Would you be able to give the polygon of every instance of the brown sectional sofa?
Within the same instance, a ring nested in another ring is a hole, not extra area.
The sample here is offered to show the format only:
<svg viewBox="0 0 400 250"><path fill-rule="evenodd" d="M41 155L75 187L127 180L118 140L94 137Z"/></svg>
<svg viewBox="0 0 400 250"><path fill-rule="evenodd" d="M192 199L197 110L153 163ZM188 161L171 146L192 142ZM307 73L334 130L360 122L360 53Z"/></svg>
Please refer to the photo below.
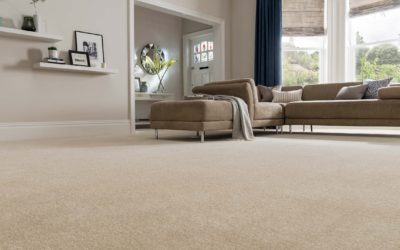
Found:
<svg viewBox="0 0 400 250"><path fill-rule="evenodd" d="M303 101L283 104L268 102L260 102L261 98L253 79L240 79L236 80L210 83L193 89L193 93L197 94L218 95L229 95L242 98L247 104L253 128L263 128L271 126L281 127L285 125L325 125L348 126L400 126L400 87L392 87L379 90L381 98L377 100L335 100L338 93L343 87L363 84L359 82L299 86L283 87L283 91L303 89ZM202 100L197 99L182 101L166 101L153 104L151 112L151 127L156 129L158 138L158 129L183 130L200 132L204 142L204 131L226 130L232 128L232 105L226 101Z"/></svg>
<svg viewBox="0 0 400 250"><path fill-rule="evenodd" d="M322 125L345 126L400 126L400 95L394 94L399 87L394 87L381 89L381 96L385 94L390 98L385 100L379 99L369 100L365 99L359 100L335 100L336 96L341 89L346 86L362 85L361 81L353 83L327 84L312 85L308 85L303 88L303 101L290 103L285 106L285 125Z"/></svg>
<svg viewBox="0 0 400 250"><path fill-rule="evenodd" d="M157 129L182 130L202 132L207 131L223 130L232 129L233 113L231 104L226 101L202 100L187 100L183 101L165 101L156 103L152 105L151 114L151 128ZM276 103L262 103L258 101L258 92L253 79L240 79L236 80L210 83L203 86L195 87L192 92L196 94L219 95L229 95L242 98L248 105L250 117L254 128L261 128L271 126L280 126L284 125L284 107Z"/></svg>

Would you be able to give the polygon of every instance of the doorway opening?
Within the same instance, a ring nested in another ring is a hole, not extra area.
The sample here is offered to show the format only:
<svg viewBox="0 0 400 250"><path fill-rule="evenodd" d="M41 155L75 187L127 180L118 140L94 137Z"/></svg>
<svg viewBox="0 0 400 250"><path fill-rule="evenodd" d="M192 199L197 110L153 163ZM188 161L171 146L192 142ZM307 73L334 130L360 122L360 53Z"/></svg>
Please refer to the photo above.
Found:
<svg viewBox="0 0 400 250"><path fill-rule="evenodd" d="M212 29L206 29L206 30L188 34L183 37L183 41L184 55L183 59L184 81L184 95L192 95L192 89L196 86L202 85L206 83L211 82L215 79L214 74L214 64L219 58L215 57L214 33Z"/></svg>
<svg viewBox="0 0 400 250"><path fill-rule="evenodd" d="M167 100L181 100L186 96L192 94L191 90L195 86L215 80L223 80L225 76L225 26L224 21L213 17L208 17L203 14L177 6L169 4L161 4L155 0L130 0L130 60L130 112L132 132L137 128L148 127L151 104L158 101ZM161 49L166 60L176 60L176 64L171 67L163 80L164 92L157 92L159 83L159 76L147 73L143 65L143 48L151 44L156 45ZM147 87L139 87L144 81Z"/></svg>

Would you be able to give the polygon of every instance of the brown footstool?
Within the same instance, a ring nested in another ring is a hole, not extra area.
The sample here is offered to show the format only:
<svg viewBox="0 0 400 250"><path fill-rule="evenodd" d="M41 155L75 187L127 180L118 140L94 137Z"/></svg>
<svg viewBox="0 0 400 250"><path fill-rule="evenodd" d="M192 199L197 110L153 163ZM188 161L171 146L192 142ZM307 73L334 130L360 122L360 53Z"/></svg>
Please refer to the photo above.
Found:
<svg viewBox="0 0 400 250"><path fill-rule="evenodd" d="M204 142L204 135L206 131L212 131L232 129L233 123L233 115L232 104L226 101L204 100L186 100L184 101L165 101L154 103L151 108L151 128L156 129L156 136L158 140L158 130L162 129L169 130L181 130L198 132L201 137L201 141Z"/></svg>

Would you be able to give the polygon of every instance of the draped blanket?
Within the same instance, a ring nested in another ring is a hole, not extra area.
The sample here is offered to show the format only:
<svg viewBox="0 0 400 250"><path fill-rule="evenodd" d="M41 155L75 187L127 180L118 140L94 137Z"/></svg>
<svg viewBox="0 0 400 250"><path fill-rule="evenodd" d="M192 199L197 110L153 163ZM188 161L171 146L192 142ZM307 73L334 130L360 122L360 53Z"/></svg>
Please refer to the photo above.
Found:
<svg viewBox="0 0 400 250"><path fill-rule="evenodd" d="M213 95L208 97L212 98L211 99L224 101L228 101L232 104L233 110L233 139L240 140L244 140L249 141L254 139L254 137L251 120L249 115L248 106L245 101L240 98L232 96L220 95Z"/></svg>

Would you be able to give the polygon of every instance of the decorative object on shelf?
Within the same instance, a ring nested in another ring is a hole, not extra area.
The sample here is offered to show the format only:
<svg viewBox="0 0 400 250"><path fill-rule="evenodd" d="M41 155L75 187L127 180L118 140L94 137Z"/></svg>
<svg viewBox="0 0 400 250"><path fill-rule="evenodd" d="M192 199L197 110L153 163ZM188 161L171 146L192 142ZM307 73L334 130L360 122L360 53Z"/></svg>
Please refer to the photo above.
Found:
<svg viewBox="0 0 400 250"><path fill-rule="evenodd" d="M38 9L38 4L41 2L45 2L45 0L31 0L31 3L34 7L35 11L35 15L33 16L36 29L37 32L41 32L42 33L46 32L45 27L45 25L43 19L39 14Z"/></svg>
<svg viewBox="0 0 400 250"><path fill-rule="evenodd" d="M99 34L95 34L86 32L79 31L75 31L75 37L76 47L77 51L86 52L89 54L90 61L90 65L93 67L101 67L103 62L104 64L105 62L104 51L104 47L103 36Z"/></svg>
<svg viewBox="0 0 400 250"><path fill-rule="evenodd" d="M24 16L23 20L23 24L21 29L27 31L35 32L36 31L36 27L34 23L34 20L32 16Z"/></svg>
<svg viewBox="0 0 400 250"><path fill-rule="evenodd" d="M140 84L140 92L143 93L147 93L148 91L148 85L146 81L142 82Z"/></svg>
<svg viewBox="0 0 400 250"><path fill-rule="evenodd" d="M44 62L55 64L66 64L64 60L59 58L46 58L45 57Z"/></svg>
<svg viewBox="0 0 400 250"><path fill-rule="evenodd" d="M89 54L88 52L74 51L70 50L69 53L71 65L78 66L90 67L91 65Z"/></svg>
<svg viewBox="0 0 400 250"><path fill-rule="evenodd" d="M165 91L165 86L163 85L163 81L167 73L172 66L177 62L175 59L167 60L160 60L160 57L155 56L153 59L148 56L147 55L144 61L142 61L143 65L147 68L151 70L149 71L155 72L159 80L159 84L156 93L164 93Z"/></svg>
<svg viewBox="0 0 400 250"><path fill-rule="evenodd" d="M48 50L49 58L52 59L57 59L59 58L59 54L57 48L55 47L49 47Z"/></svg>
<svg viewBox="0 0 400 250"><path fill-rule="evenodd" d="M143 49L141 53L141 63L143 68L145 72L151 75L155 75L160 72L160 68L153 68L146 64L147 57L149 57L152 61L156 62L157 61L161 63L165 62L165 55L162 49L158 46L154 44L151 43L146 45Z"/></svg>
<svg viewBox="0 0 400 250"><path fill-rule="evenodd" d="M148 89L148 85L147 82L142 82L140 77L135 77L135 80L137 80L139 84L139 92L143 93L147 93L149 88Z"/></svg>

